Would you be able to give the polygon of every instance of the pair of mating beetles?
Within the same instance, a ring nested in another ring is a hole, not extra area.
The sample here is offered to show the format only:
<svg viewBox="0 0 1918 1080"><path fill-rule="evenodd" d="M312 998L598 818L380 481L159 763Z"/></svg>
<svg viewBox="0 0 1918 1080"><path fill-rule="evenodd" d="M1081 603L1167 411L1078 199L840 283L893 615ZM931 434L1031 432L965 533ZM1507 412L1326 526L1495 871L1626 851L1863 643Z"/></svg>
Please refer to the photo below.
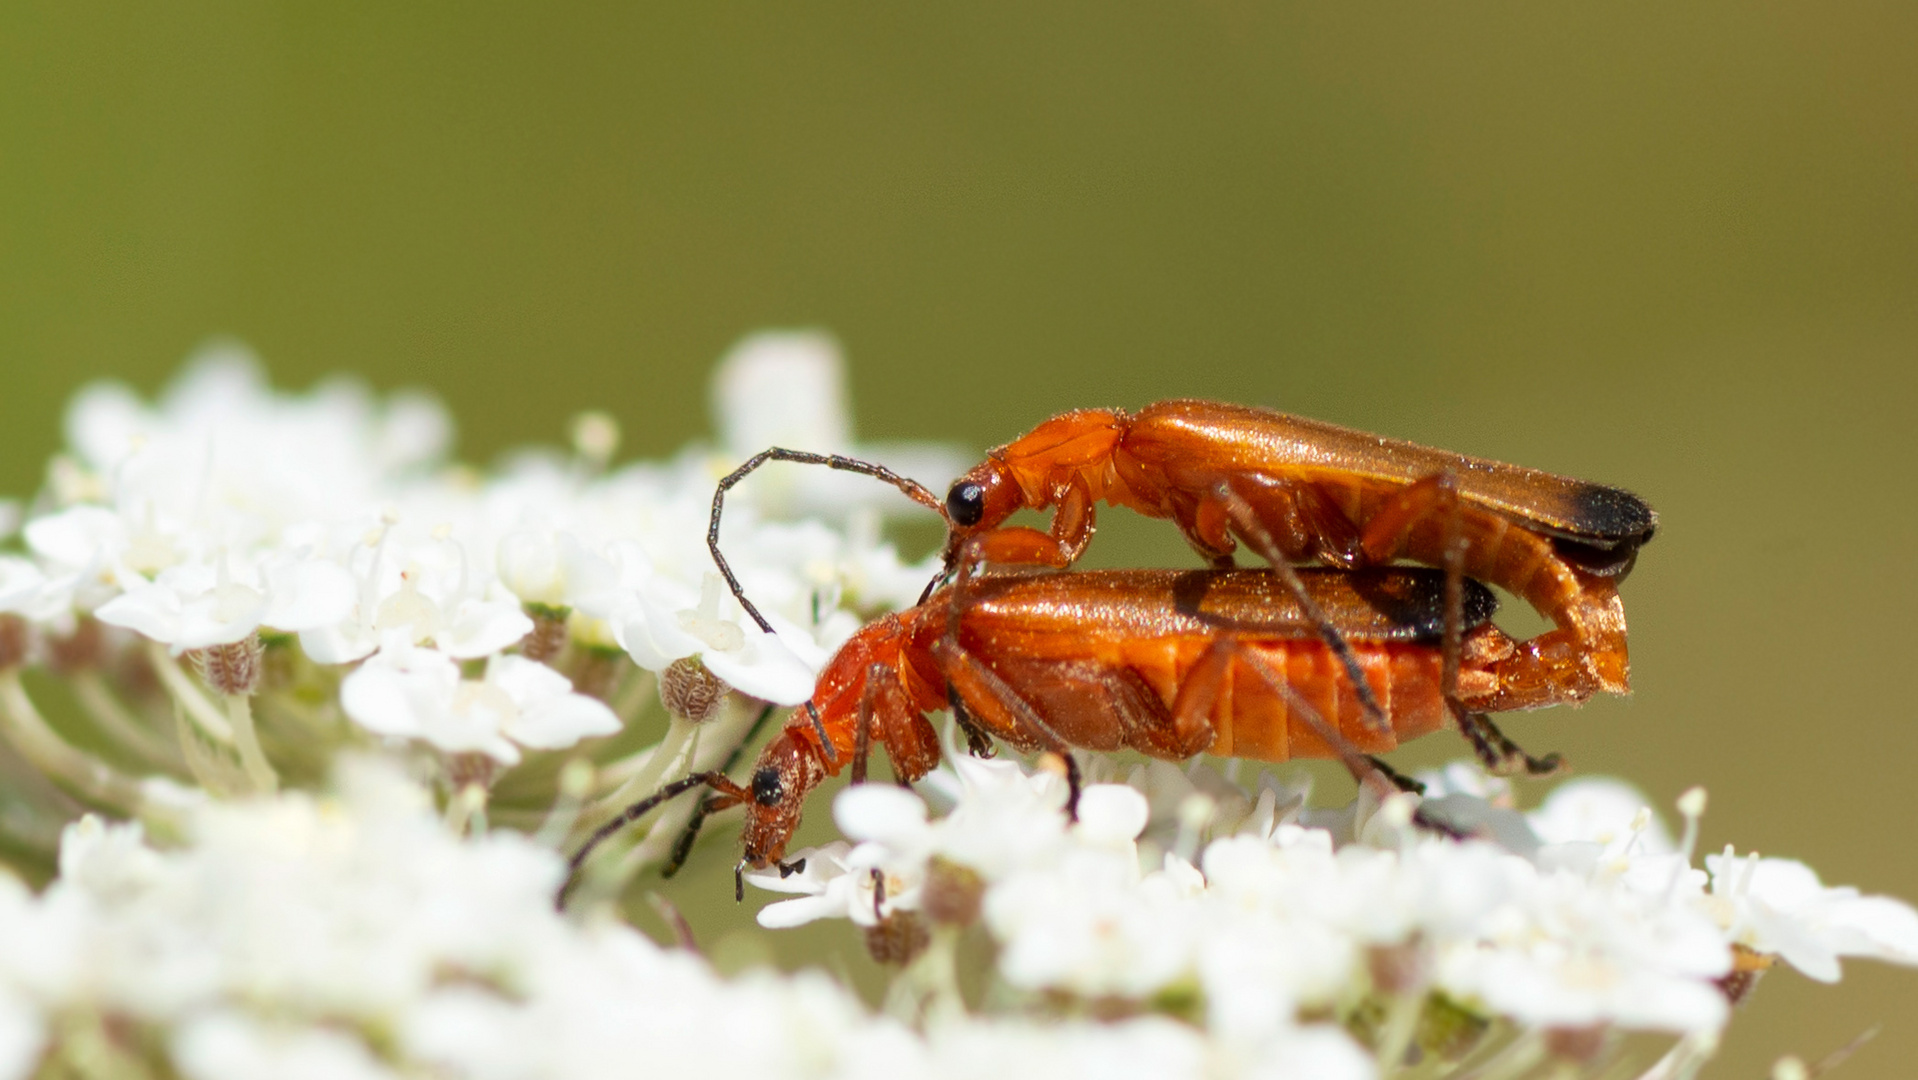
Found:
<svg viewBox="0 0 1918 1080"><path fill-rule="evenodd" d="M740 589L717 544L724 493L766 460L796 461L856 472L891 483L947 521L944 568L915 607L867 624L820 671L813 694L760 755L744 785L712 771L673 782L600 828L572 860L576 870L599 842L664 801L697 786L713 790L699 813L746 806L740 868L799 869L783 858L808 793L847 766L860 782L872 744L883 746L900 781L916 781L939 763L941 741L925 715L949 707L974 753L990 753L997 739L1023 752L1054 751L1066 762L1073 809L1079 785L1069 748L1130 749L1173 760L1203 752L1268 761L1338 756L1356 771L1384 769L1371 755L1452 723L1494 771L1552 772L1558 758L1530 758L1495 729L1486 713L1582 701L1595 692L1628 692L1626 625L1617 586L1657 527L1655 511L1628 491L1469 457L1258 408L1180 399L1136 411L1082 410L1050 419L955 481L943 502L921 485L868 462L776 448L757 455L719 484L709 538L714 559L748 614L772 631ZM1101 501L1174 522L1212 569L1059 573L1084 554ZM1510 591L1552 621L1553 629L1519 642L1490 622L1497 602L1481 581ZM1004 524L1022 508L1054 512L1049 531ZM1241 544L1267 566L1232 569Z"/></svg>

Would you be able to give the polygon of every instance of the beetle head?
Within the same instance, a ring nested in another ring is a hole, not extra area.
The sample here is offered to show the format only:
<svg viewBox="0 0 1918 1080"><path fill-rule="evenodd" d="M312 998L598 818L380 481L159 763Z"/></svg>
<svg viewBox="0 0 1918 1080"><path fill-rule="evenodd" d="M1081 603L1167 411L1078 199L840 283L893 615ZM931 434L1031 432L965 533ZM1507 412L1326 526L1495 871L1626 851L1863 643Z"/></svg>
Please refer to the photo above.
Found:
<svg viewBox="0 0 1918 1080"><path fill-rule="evenodd" d="M746 822L742 833L743 865L761 868L780 861L791 838L800 823L804 800L823 778L826 770L812 741L795 734L790 725L762 751L745 785L750 797L746 803Z"/></svg>
<svg viewBox="0 0 1918 1080"><path fill-rule="evenodd" d="M950 529L945 557L950 567L967 539L997 527L1025 504L1024 494L1003 461L994 455L954 481L945 499L945 515Z"/></svg>

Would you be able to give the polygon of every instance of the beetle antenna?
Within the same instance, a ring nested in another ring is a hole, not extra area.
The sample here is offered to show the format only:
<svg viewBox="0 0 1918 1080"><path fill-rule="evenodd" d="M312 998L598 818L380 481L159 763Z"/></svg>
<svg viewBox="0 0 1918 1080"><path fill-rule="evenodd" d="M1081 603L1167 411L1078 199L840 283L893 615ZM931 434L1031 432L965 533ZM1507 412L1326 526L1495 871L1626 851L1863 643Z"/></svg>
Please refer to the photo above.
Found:
<svg viewBox="0 0 1918 1080"><path fill-rule="evenodd" d="M808 699L804 704L810 718L814 730L823 748L824 755L828 763L836 763L837 759L836 747L827 733L820 715L812 700Z"/></svg>
<svg viewBox="0 0 1918 1080"><path fill-rule="evenodd" d="M708 538L708 545L713 559L732 592L747 613L765 633L773 633L772 627L748 599L720 549L719 534L724 498L727 491L769 460L826 466L832 469L869 476L891 485L916 502L931 509L945 519L945 508L938 496L918 482L902 476L883 466L836 454L823 454L773 447L756 454L718 483L713 502Z"/></svg>
<svg viewBox="0 0 1918 1080"><path fill-rule="evenodd" d="M710 798L701 801L676 841L668 861L662 869L662 878L671 879L682 868L706 819L714 810ZM735 744L724 762L715 771L721 774L729 774L742 758L747 747L754 743L777 706L768 702L761 710L743 737Z"/></svg>
<svg viewBox="0 0 1918 1080"><path fill-rule="evenodd" d="M555 899L556 906L563 909L566 897L576 882L586 860L598 846L617 832L665 802L695 787L708 786L723 791L734 786L722 773L711 771L695 773L666 785L653 794L630 805L618 815L595 830L569 860L567 877Z"/></svg>

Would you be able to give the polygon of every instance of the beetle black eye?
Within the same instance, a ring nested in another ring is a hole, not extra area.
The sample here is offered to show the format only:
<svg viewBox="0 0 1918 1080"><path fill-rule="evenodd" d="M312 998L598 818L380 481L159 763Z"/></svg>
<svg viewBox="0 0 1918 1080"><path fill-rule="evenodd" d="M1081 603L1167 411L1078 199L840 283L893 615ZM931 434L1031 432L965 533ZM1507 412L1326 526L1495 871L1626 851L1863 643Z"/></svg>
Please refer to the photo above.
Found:
<svg viewBox="0 0 1918 1080"><path fill-rule="evenodd" d="M778 804L783 799L783 785L777 768L768 766L757 771L754 775L751 782L753 798L760 805L769 807Z"/></svg>
<svg viewBox="0 0 1918 1080"><path fill-rule="evenodd" d="M985 493L982 486L971 481L961 480L953 484L946 501L947 512L954 525L968 527L979 523L985 511Z"/></svg>

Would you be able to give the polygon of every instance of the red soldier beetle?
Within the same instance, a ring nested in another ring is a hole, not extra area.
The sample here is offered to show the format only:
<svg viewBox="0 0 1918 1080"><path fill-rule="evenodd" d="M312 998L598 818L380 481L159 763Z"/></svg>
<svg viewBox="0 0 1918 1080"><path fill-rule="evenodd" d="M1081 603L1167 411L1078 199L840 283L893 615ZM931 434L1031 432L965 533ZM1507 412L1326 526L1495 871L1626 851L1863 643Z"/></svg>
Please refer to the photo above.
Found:
<svg viewBox="0 0 1918 1080"><path fill-rule="evenodd" d="M1497 599L1478 582L1463 581L1458 605L1448 603L1446 574L1429 569L1307 570L1298 573L1303 588L1338 630L1390 726L1372 726L1346 669L1288 587L1269 569L1154 570L961 576L913 608L868 623L841 647L817 678L815 692L760 754L745 785L716 772L698 773L668 785L596 830L571 860L574 875L597 844L666 800L698 786L713 789L704 809L748 808L736 877L748 867L801 868L783 860L809 792L850 765L855 783L863 780L871 744L882 745L902 783L919 780L940 761L941 742L925 714L950 708L974 753L990 753L996 739L1025 752L1052 751L1064 757L1073 798L1078 788L1071 748L1130 749L1174 761L1206 752L1272 761L1301 757L1339 757L1356 773L1386 771L1366 756L1443 727L1453 716L1484 757L1523 755L1473 710L1499 701L1519 646L1490 621ZM1461 629L1453 693L1447 693L1448 662L1440 641L1455 618ZM1534 770L1550 769L1556 762L1526 759Z"/></svg>
<svg viewBox="0 0 1918 1080"><path fill-rule="evenodd" d="M1524 670L1513 669L1506 708L1630 691L1625 617L1616 588L1656 529L1657 515L1644 501L1624 490L1390 439L1267 409L1194 400L1172 400L1131 412L1101 409L1066 412L997 450L951 486L946 502L948 571L967 553L994 563L1066 567L1081 557L1093 533L1095 504L1103 502L1174 521L1194 548L1215 567L1228 566L1239 542L1276 567L1314 562L1347 569L1410 560L1496 585L1523 599L1554 623L1556 628L1524 643ZM1049 532L1003 524L1019 509L1054 510Z"/></svg>

